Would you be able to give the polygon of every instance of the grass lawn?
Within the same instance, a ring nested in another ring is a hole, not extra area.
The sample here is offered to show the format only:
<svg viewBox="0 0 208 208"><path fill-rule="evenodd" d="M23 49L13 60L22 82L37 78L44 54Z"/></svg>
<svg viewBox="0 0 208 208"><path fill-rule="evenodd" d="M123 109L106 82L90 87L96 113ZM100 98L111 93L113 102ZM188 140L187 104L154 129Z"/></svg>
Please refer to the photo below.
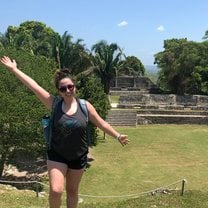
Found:
<svg viewBox="0 0 208 208"><path fill-rule="evenodd" d="M121 195L126 195L138 193L154 189L177 181L184 178L188 181L186 188L190 190L194 189L199 190L208 190L208 180L206 180L208 171L208 153L207 149L208 145L208 130L207 126L191 125L148 125L144 126L138 126L135 128L116 128L121 132L129 135L130 143L128 146L122 147L114 140L108 137L103 141L102 139L98 146L92 151L96 159L92 164L92 167L87 170L83 178L80 191L81 194L94 195L110 195L114 196ZM181 188L181 184L179 184L177 188ZM84 200L90 200L88 197ZM95 200L103 200L99 198Z"/></svg>
<svg viewBox="0 0 208 208"><path fill-rule="evenodd" d="M84 201L79 208L110 208L119 207L126 208L141 207L145 208L150 207L184 207L199 208L208 207L208 182L207 178L208 170L208 128L204 125L142 125L135 128L126 127L116 127L118 131L129 135L130 145L123 147L115 140L107 136L103 140L101 132L98 146L92 149L92 153L96 160L91 163L91 167L87 169L83 177L80 188L80 194ZM30 201L30 195L26 197L29 201L25 200L25 196L21 201L21 197L10 192L3 191L0 195L0 208L13 207L17 208L20 207L47 207L47 197L35 200L41 204L36 205L34 200ZM156 196L146 195L139 195L142 193L180 181L170 187L180 189L172 194L156 194ZM187 180L186 189L184 196L180 196L181 182L184 178ZM140 196L138 199L130 199L126 196L134 194ZM31 198L35 198L35 192L34 194ZM14 200L16 196L19 200Z"/></svg>

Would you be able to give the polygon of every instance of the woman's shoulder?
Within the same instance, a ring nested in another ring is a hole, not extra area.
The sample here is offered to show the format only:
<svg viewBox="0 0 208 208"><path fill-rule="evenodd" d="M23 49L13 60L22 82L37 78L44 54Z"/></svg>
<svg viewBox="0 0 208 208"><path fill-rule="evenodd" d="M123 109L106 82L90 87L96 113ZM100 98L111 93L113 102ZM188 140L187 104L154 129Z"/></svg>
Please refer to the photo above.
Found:
<svg viewBox="0 0 208 208"><path fill-rule="evenodd" d="M59 103L63 102L61 101L64 99L59 96L54 96L53 99L52 107L55 108L55 105L56 107Z"/></svg>

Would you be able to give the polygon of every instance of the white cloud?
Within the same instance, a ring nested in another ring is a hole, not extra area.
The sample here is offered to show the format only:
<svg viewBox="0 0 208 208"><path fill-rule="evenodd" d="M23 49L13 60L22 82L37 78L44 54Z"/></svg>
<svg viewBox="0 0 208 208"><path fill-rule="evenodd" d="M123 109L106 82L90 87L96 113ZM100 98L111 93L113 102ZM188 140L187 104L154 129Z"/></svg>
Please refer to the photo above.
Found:
<svg viewBox="0 0 208 208"><path fill-rule="evenodd" d="M119 23L118 26L119 27L124 27L128 25L128 22L124 21L123 21Z"/></svg>
<svg viewBox="0 0 208 208"><path fill-rule="evenodd" d="M161 26L157 27L157 29L160 33L161 32L165 31L165 29L163 25L159 25Z"/></svg>

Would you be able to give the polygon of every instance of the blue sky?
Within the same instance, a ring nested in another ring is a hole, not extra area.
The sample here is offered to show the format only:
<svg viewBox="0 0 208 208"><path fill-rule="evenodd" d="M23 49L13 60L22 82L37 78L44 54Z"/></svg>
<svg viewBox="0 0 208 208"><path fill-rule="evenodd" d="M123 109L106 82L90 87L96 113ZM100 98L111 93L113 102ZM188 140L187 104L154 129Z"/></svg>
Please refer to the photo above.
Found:
<svg viewBox="0 0 208 208"><path fill-rule="evenodd" d="M23 22L28 20L41 21L61 35L66 31L73 36L74 41L81 38L88 49L94 44L101 40L105 40L109 43L117 43L123 50L128 57L132 55L138 57L144 65L153 65L154 59L154 54L163 50L163 41L167 39L176 38L186 38L194 41L201 42L206 30L208 30L208 0L116 0L58 0L16 0L6 1L1 0L0 5L0 32L4 33L8 26L18 26Z"/></svg>

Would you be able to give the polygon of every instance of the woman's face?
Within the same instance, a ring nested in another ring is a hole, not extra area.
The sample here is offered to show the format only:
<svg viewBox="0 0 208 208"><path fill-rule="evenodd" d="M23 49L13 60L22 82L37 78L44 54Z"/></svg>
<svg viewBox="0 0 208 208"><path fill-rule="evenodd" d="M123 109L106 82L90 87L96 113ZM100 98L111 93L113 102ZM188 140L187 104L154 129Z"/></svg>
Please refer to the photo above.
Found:
<svg viewBox="0 0 208 208"><path fill-rule="evenodd" d="M71 79L69 78L63 78L65 79L61 79L59 83L59 87L58 89L60 96L64 97L73 96L75 93L75 86Z"/></svg>

